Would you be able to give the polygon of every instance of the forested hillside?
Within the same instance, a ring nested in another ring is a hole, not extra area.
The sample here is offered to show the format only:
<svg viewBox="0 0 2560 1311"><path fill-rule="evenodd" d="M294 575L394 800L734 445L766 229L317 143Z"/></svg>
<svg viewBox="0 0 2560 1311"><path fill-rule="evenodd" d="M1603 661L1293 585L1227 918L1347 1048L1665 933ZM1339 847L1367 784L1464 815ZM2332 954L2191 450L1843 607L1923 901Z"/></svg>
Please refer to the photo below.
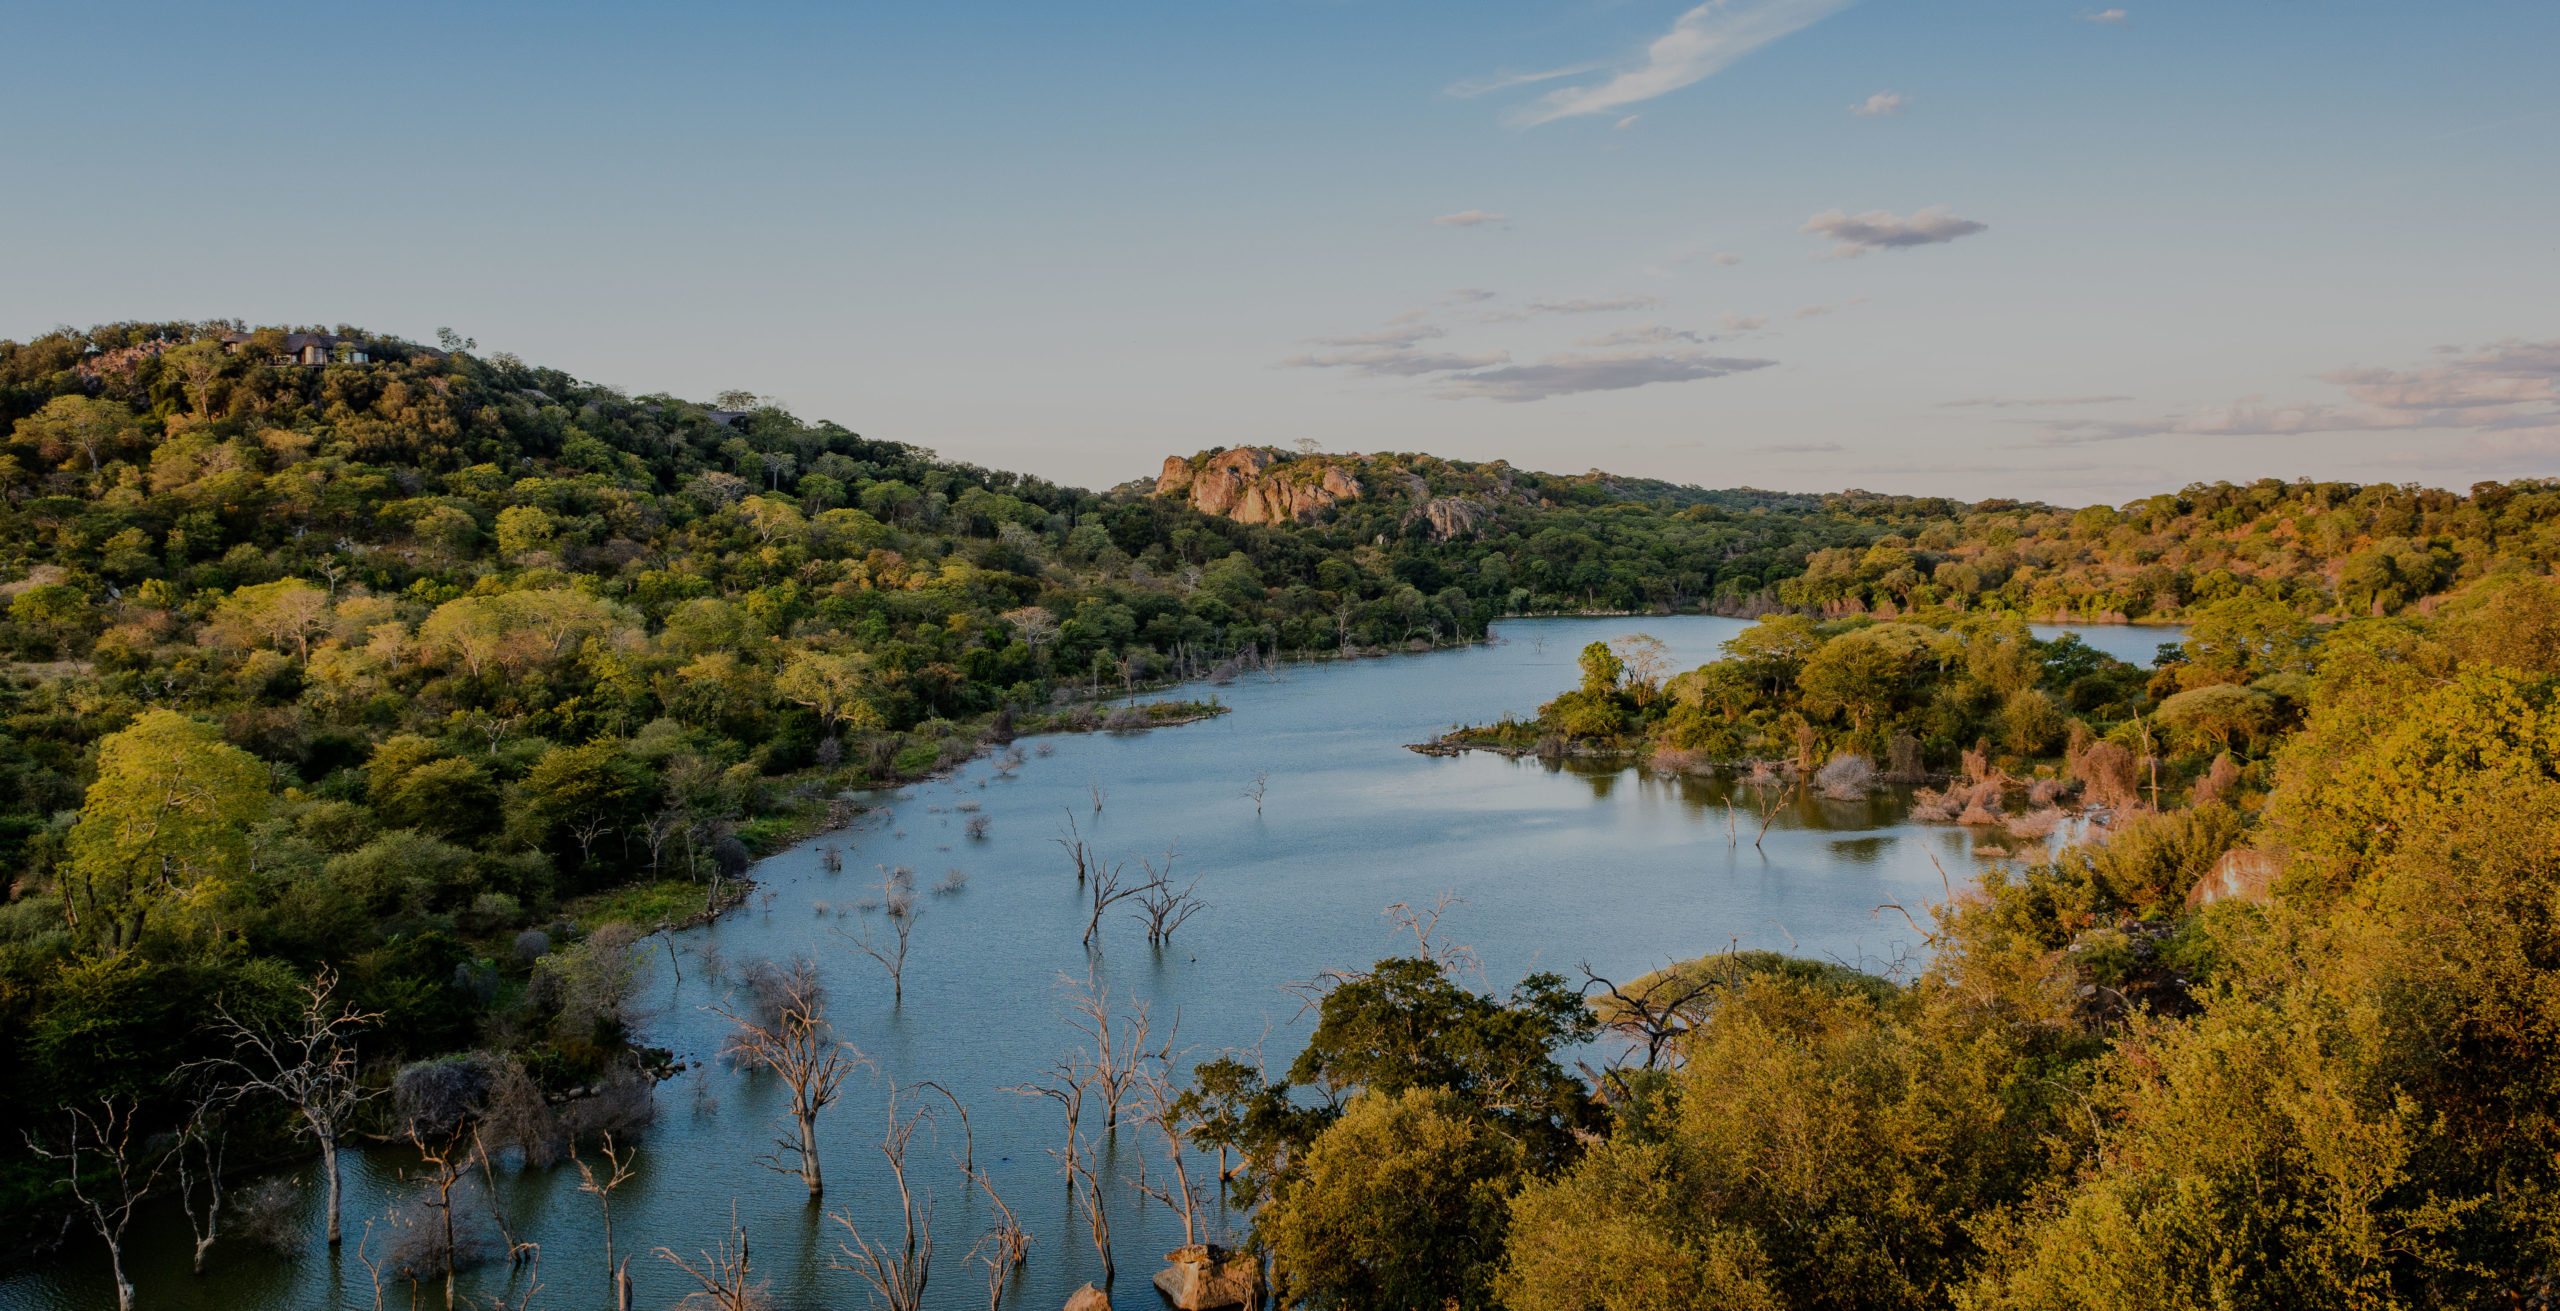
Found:
<svg viewBox="0 0 2560 1311"><path fill-rule="evenodd" d="M1558 504L1462 540L1435 535L1410 501L1376 500L1320 523L1248 526L1133 487L1099 494L976 467L730 395L711 405L619 392L452 340L434 349L363 331L127 323L0 344L0 648L0 864L11 876L0 928L0 1103L14 1114L113 1089L156 1095L161 1075L200 1050L212 1000L289 1008L294 980L336 968L343 1002L387 1016L372 1054L393 1059L494 1042L555 1090L628 1064L619 1025L562 979L614 977L582 940L601 924L681 922L760 851L819 822L841 789L917 776L1033 728L1124 724L1095 698L1248 658L1363 652L1472 639L1507 610L1642 607L1761 595L1817 546L1861 547L1927 507L1784 500L1729 514L1691 498L1558 479Z"/></svg>

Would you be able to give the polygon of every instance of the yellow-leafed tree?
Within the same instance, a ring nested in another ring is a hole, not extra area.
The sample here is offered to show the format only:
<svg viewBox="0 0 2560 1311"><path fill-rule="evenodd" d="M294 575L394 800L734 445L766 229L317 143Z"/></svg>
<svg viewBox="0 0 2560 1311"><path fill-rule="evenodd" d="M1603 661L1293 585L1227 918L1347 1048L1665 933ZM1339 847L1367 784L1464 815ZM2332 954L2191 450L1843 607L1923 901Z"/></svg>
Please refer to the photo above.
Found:
<svg viewBox="0 0 2560 1311"><path fill-rule="evenodd" d="M65 909L73 928L107 952L120 952L135 946L156 914L204 905L251 864L247 827L264 813L268 800L266 770L255 757L220 740L213 728L170 711L154 709L100 743L97 780L88 788L80 819L72 831L65 880Z"/></svg>

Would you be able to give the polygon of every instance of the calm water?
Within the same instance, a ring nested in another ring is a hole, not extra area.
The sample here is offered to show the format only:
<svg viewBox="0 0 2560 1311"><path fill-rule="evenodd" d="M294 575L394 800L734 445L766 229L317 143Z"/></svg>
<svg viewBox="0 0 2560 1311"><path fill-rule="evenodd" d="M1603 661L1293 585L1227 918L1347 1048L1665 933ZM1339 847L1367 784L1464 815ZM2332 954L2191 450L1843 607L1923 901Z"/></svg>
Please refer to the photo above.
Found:
<svg viewBox="0 0 2560 1311"><path fill-rule="evenodd" d="M727 993L701 966L710 947L730 963L809 952L831 983L835 1024L876 1063L822 1119L828 1208L887 1234L898 1214L877 1147L889 1087L935 1079L970 1104L978 1158L1037 1241L1006 1305L1053 1309L1100 1268L1047 1149L1061 1133L1049 1103L1009 1093L1071 1047L1057 983L1094 965L1111 989L1144 998L1196 1059L1257 1048L1277 1073L1303 1044L1307 1027L1282 985L1400 951L1382 907L1460 896L1442 927L1477 950L1492 983L1584 962L1613 979L1739 944L1888 970L1913 960L1919 936L1882 902L1919 906L1943 894L1932 854L1959 880L1973 867L1964 834L1903 824L1901 797L1791 805L1755 851L1748 818L1729 840L1724 784L1476 755L1434 759L1402 749L1453 724L1526 714L1574 680L1581 645L1640 630L1669 642L1683 668L1711 659L1741 621L1693 617L1507 622L1494 645L1286 670L1212 689L1234 714L1136 737L1089 735L1025 741L1030 759L1009 779L981 760L952 780L916 787L848 834L842 873L822 872L815 842L766 860L755 873L772 899L685 936L682 981L658 958L652 1038L707 1067L663 1086L636 1177L614 1200L616 1250L633 1253L640 1307L667 1307L693 1286L647 1251L665 1245L690 1256L723 1236L733 1207L780 1308L862 1305L857 1278L827 1268L843 1231L806 1205L799 1182L758 1166L783 1103L779 1086L716 1065L721 1022L699 1009ZM187 1273L185 1228L172 1209L139 1220L127 1256L143 1308L372 1307L374 1289L354 1255L355 1233L397 1194L402 1155L387 1151L349 1158L348 1246L334 1259L318 1243L319 1192L308 1193L315 1244L301 1261L279 1261L235 1245L216 1246L203 1279ZM1083 896L1053 843L1070 813L1110 859L1176 858L1210 904L1164 950L1150 950L1136 921L1111 919L1098 965L1082 948ZM508 1213L542 1251L540 1307L606 1306L601 1229L571 1167L499 1174ZM910 1156L910 1177L937 1198L932 1306L983 1306L983 1276L962 1258L989 1220L956 1167L958 1127ZM920 891L957 867L968 879L956 895L923 895L900 1008L883 972L828 931L854 931L881 864L913 866ZM102 1250L76 1243L59 1260L0 1279L0 1307L89 1311L114 1305ZM1114 1232L1122 1298L1154 1302L1144 1284L1180 1236L1179 1219L1130 1191L1120 1198ZM2080 630L2092 644L2143 664L2176 630L2101 626ZM502 1268L465 1274L476 1306L509 1292ZM1139 1141L1124 1127L1117 1164L1134 1179ZM965 837L966 801L991 820L987 839ZM1261 814L1243 792L1257 770L1269 772ZM412 1304L401 1284L384 1305Z"/></svg>

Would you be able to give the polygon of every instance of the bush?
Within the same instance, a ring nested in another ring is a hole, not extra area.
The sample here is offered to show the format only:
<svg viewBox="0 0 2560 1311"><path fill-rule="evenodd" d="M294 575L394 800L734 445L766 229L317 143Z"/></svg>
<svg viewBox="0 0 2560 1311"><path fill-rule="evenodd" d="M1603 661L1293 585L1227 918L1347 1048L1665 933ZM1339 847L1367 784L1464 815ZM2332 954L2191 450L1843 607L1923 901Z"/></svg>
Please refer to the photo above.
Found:
<svg viewBox="0 0 2560 1311"><path fill-rule="evenodd" d="M1410 1088L1399 1094L1364 1093L1312 1144L1298 1176L1264 1209L1257 1229L1271 1245L1277 1269L1296 1298L1312 1304L1346 1307L1484 1308L1493 1305L1492 1283L1508 1217L1506 1198L1523 1168L1519 1148L1476 1118L1459 1095L1442 1089Z"/></svg>

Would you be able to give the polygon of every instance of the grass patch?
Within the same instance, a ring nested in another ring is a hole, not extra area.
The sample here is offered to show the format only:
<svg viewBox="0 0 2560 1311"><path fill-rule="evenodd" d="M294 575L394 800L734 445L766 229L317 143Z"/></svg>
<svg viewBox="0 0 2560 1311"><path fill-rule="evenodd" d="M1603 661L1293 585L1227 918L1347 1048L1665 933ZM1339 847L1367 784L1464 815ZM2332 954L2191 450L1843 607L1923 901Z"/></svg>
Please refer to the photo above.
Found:
<svg viewBox="0 0 2560 1311"><path fill-rule="evenodd" d="M651 930L661 923L680 922L704 909L706 890L703 885L687 880L666 879L627 885L572 899L563 908L563 914L587 932L610 922L628 922Z"/></svg>

